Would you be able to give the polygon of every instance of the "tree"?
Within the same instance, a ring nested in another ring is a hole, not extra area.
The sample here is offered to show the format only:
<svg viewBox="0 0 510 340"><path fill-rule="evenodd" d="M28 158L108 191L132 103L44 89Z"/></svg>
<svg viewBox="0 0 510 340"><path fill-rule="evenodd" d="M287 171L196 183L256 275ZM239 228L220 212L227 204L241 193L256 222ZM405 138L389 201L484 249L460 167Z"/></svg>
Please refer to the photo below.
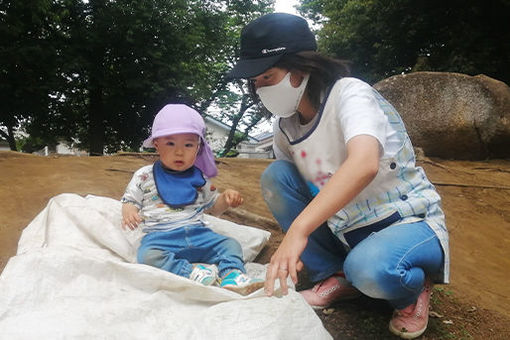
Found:
<svg viewBox="0 0 510 340"><path fill-rule="evenodd" d="M225 27L228 41L225 45L228 49L225 54L226 58L225 68L221 78L218 81L216 89L208 102L203 103L202 110L205 111L210 105L220 108L221 112L218 114L212 114L232 127L222 150L218 156L225 156L241 142L247 138L250 132L264 117L268 117L269 114L262 105L255 103L247 90L246 84L241 80L230 81L224 78L225 73L231 69L235 64L239 57L240 48L239 43L241 30L247 23L264 14L273 11L274 4L274 0L261 0L257 1L232 1L228 10L229 22Z"/></svg>
<svg viewBox="0 0 510 340"><path fill-rule="evenodd" d="M319 34L319 45L321 50L338 58L352 60L354 74L370 82L375 82L395 74L414 71L443 71L464 73L473 75L482 73L503 81L510 83L510 69L507 65L510 58L510 29L508 19L510 15L510 2L506 0L496 0L485 2L474 0L453 0L447 1L427 0L303 0L300 9L307 17L323 24Z"/></svg>
<svg viewBox="0 0 510 340"><path fill-rule="evenodd" d="M39 0L31 2L2 2L0 8L2 47L0 58L2 65L2 99L8 99L2 107L2 135L11 136L14 146L13 129L22 123L33 140L56 143L61 138L78 142L92 154L102 154L105 149L110 152L128 148L138 148L144 138L148 135L151 121L156 112L167 103L184 103L204 111L214 100L214 94L226 87L225 72L231 67L235 49L234 35L246 22L274 1L268 0L257 1L167 0L88 0ZM8 49L13 40L19 42Z"/></svg>
<svg viewBox="0 0 510 340"><path fill-rule="evenodd" d="M231 129L223 148L219 154L220 157L225 156L241 142L247 138L250 131L267 115L265 110L262 106L255 103L242 81L238 80L234 82L235 89L231 90L220 91L217 95L216 103L221 110L221 114L222 118L230 123Z"/></svg>
<svg viewBox="0 0 510 340"><path fill-rule="evenodd" d="M17 150L14 131L19 126L20 122L28 120L32 117L43 113L49 104L51 88L55 81L55 73L57 56L52 38L59 20L58 14L50 0L36 0L32 1L0 1L0 127L0 135L9 142L11 150Z"/></svg>
<svg viewBox="0 0 510 340"><path fill-rule="evenodd" d="M82 127L78 132L79 139L90 146L90 154L102 154L105 145L109 151L115 151L126 146L135 148L147 134L154 113L167 103L183 102L192 106L201 99L209 95L212 87L208 81L224 69L217 61L224 43L223 25L226 19L221 7L211 1L177 1L155 0L133 1L109 1L92 0L87 3L79 1L73 2L74 13L69 16L69 37L68 60L79 60L79 63L67 63L73 67L66 70L67 78L72 79L79 91L63 93L69 103L84 103L86 108L82 117L78 117L78 125Z"/></svg>

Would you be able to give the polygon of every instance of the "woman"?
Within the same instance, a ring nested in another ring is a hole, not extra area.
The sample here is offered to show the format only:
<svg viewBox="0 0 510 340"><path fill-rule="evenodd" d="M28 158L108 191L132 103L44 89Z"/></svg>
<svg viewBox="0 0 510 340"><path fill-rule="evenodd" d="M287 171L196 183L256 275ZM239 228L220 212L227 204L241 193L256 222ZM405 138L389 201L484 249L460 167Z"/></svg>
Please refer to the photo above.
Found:
<svg viewBox="0 0 510 340"><path fill-rule="evenodd" d="M433 282L447 283L449 275L448 235L440 205L440 198L420 167L416 167L413 149L403 123L394 108L372 88L361 80L347 77L347 68L339 61L325 57L316 52L316 41L305 20L289 14L273 13L254 20L243 29L241 36L241 58L230 73L229 77L249 79L250 87L266 108L277 117L274 126L274 151L277 159L263 173L261 183L265 200L286 235L273 256L267 272L265 289L268 296L273 295L275 279L279 279L283 294L287 293L287 276L297 283L297 272L305 266L312 281L318 283L311 289L300 292L309 304L317 308L325 307L336 301L357 296L360 292L374 298L385 299L396 309L388 327L392 332L404 338L416 338L427 328L429 301Z"/></svg>

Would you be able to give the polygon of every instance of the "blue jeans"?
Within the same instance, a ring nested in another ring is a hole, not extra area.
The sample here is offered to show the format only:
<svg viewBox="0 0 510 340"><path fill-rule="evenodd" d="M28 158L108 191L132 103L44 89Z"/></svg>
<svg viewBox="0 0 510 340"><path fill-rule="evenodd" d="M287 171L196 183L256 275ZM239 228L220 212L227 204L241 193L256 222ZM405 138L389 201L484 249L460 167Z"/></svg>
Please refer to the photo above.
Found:
<svg viewBox="0 0 510 340"><path fill-rule="evenodd" d="M157 232L151 232L144 236L139 247L137 257L138 262L156 267L184 277L189 277L193 269L192 263L198 262L217 265L220 277L225 276L231 269L238 269L245 273L242 249L239 243L233 239L216 233L207 227L199 226L191 226L177 228L169 231Z"/></svg>
<svg viewBox="0 0 510 340"><path fill-rule="evenodd" d="M274 161L263 173L261 179L261 186L264 199L270 210L284 232L287 231L294 220L308 204L314 198L308 186L293 163L285 161ZM323 224L310 235L307 245L301 256L301 260L305 266L310 280L316 282L327 278L342 269L343 262L346 255L345 248L341 242L333 234L327 224Z"/></svg>
<svg viewBox="0 0 510 340"><path fill-rule="evenodd" d="M330 276L339 270L343 270L348 280L363 293L371 297L388 300L396 309L402 309L415 302L423 289L425 277L439 273L443 260L443 252L437 236L425 222L393 225L373 233L358 243L351 246L352 250L347 253L346 248L324 223L309 238L307 246L301 256L303 262L312 281L318 281ZM264 198L269 208L284 231L288 230L292 222L313 198L307 184L293 163L286 161L275 161L262 173L261 184Z"/></svg>

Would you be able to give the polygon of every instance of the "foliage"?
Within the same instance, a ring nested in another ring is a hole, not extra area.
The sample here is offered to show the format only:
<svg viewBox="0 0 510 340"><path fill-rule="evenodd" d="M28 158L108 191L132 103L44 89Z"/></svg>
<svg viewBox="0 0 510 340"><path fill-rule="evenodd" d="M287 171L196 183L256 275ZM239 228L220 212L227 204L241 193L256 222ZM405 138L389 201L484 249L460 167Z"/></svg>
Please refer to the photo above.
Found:
<svg viewBox="0 0 510 340"><path fill-rule="evenodd" d="M223 155L225 156L222 157L233 158L234 158L238 156L239 155L239 151L235 150L231 150L227 153Z"/></svg>
<svg viewBox="0 0 510 340"><path fill-rule="evenodd" d="M234 81L235 90L230 90L220 91L217 96L216 104L221 110L221 115L224 119L229 121L231 125L231 129L222 151L218 154L221 157L225 156L242 141L247 139L249 133L264 117L264 109L255 103L253 99L248 92L242 81ZM239 133L241 126L245 127L241 134Z"/></svg>
<svg viewBox="0 0 510 340"><path fill-rule="evenodd" d="M31 136L27 136L29 137L24 137L16 139L16 144L17 150L20 150L27 153L31 153L39 150L46 146L46 143L40 138L39 137L35 138Z"/></svg>
<svg viewBox="0 0 510 340"><path fill-rule="evenodd" d="M319 33L319 45L321 50L338 58L353 61L353 74L370 82L375 82L395 74L416 71L439 71L456 72L474 75L482 73L510 84L510 69L507 64L510 59L510 30L508 24L510 13L510 2L506 0L496 0L485 2L474 0L453 0L447 1L429 0L303 0L300 9L305 16L323 25Z"/></svg>
<svg viewBox="0 0 510 340"><path fill-rule="evenodd" d="M1 91L2 137L13 136L12 130L23 122L25 130L35 139L39 138L48 143L55 143L61 139L78 139L91 154L102 154L104 149L111 153L120 149L136 149L147 135L154 114L166 103L185 103L204 112L214 100L215 92L227 86L223 76L232 65L240 29L247 21L268 8L272 1L152 0L88 0L37 0L29 2L17 1L0 1L1 38L0 57L2 68Z"/></svg>
<svg viewBox="0 0 510 340"><path fill-rule="evenodd" d="M34 0L32 1L0 1L0 126L5 127L0 131L0 135L9 142L11 149L16 150L14 131L20 123L30 117L43 113L51 100L48 96L55 81L55 71L58 57L55 47L55 42L52 38L58 25L58 14L50 0Z"/></svg>
<svg viewBox="0 0 510 340"><path fill-rule="evenodd" d="M238 145L241 141L246 140L251 130L261 121L265 114L265 109L254 102L247 90L246 85L242 80L236 80L230 83L228 79L222 78L219 83L216 90L207 105L211 105L219 109L219 113L211 113L218 119L231 126L231 129L223 147L217 156L224 157L233 157L230 151ZM227 53L228 63L227 71L232 68L239 57L239 39L242 28L250 21L272 10L274 4L274 0L261 0L248 2L242 1L232 4L231 20L227 28L227 36L230 42L224 45L231 47L230 51ZM239 131L243 132L239 136Z"/></svg>

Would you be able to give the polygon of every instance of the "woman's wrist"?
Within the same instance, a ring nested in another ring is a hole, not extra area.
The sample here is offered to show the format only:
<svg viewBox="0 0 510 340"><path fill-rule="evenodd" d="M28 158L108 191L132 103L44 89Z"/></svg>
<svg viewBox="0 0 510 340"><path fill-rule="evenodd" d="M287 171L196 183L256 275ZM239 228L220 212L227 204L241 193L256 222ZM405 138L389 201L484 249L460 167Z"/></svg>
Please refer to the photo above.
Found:
<svg viewBox="0 0 510 340"><path fill-rule="evenodd" d="M298 216L291 225L288 231L287 230L287 234L291 233L294 236L306 238L316 229L305 223Z"/></svg>

